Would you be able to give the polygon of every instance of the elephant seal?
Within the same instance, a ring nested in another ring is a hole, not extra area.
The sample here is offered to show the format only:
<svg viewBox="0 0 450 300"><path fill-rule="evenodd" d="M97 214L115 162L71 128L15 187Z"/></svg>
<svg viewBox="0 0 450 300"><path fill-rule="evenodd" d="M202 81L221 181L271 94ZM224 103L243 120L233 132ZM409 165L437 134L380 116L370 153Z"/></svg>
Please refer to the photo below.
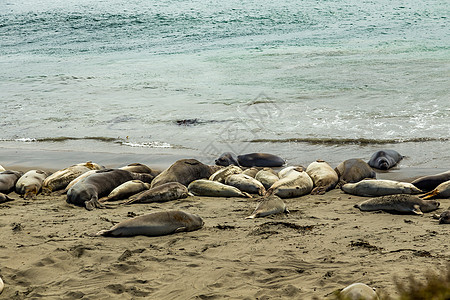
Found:
<svg viewBox="0 0 450 300"><path fill-rule="evenodd" d="M14 190L16 184L19 179L23 174L23 172L19 171L5 170L7 171L0 172L0 193L8 194Z"/></svg>
<svg viewBox="0 0 450 300"><path fill-rule="evenodd" d="M8 197L10 196L6 195L5 194L0 192L0 203L4 203L7 202L12 201L15 199Z"/></svg>
<svg viewBox="0 0 450 300"><path fill-rule="evenodd" d="M91 210L95 208L100 208L105 207L97 201L101 197L107 196L115 188L128 181L138 179L144 181L144 182L148 180L147 174L137 173L133 173L125 170L115 169L107 169L103 170L100 170L78 182L69 189L67 193L66 202L80 206L85 206L86 209Z"/></svg>
<svg viewBox="0 0 450 300"><path fill-rule="evenodd" d="M99 170L103 169L101 166L95 163L88 161L89 162L76 164L58 171L49 176L44 180L42 189L44 193L49 193L53 192L57 190L64 189L69 183L80 175L91 170Z"/></svg>
<svg viewBox="0 0 450 300"><path fill-rule="evenodd" d="M349 183L345 184L340 188L346 193L359 196L365 196L372 197L389 195L398 194L418 194L423 192L410 183L405 182L401 182L390 180L363 180L356 183Z"/></svg>
<svg viewBox="0 0 450 300"><path fill-rule="evenodd" d="M154 178L151 184L151 188L153 188L168 182L178 182L186 186L193 181L199 179L208 178L214 173L211 167L202 163L195 159L183 159L177 161L164 171L160 174Z"/></svg>
<svg viewBox="0 0 450 300"><path fill-rule="evenodd" d="M239 166L239 164L236 157L233 153L229 152L226 152L221 155L215 160L215 164L221 166L227 166L232 165Z"/></svg>
<svg viewBox="0 0 450 300"><path fill-rule="evenodd" d="M265 196L269 196L273 194L278 196L281 198L293 198L302 196L306 194L310 193L313 188L313 182L309 175L303 170L304 169L300 167L292 170L283 176L284 177L274 183L266 192Z"/></svg>
<svg viewBox="0 0 450 300"><path fill-rule="evenodd" d="M361 283L353 283L340 291L339 294L340 298L338 299L357 300L378 300L379 298L374 288L372 288L365 284Z"/></svg>
<svg viewBox="0 0 450 300"><path fill-rule="evenodd" d="M394 195L390 195L373 198L362 202L354 206L362 211L373 211L382 210L387 212L402 213L410 213L419 215L423 215L424 212L429 212L438 209L440 203L436 201L432 200L421 200L418 196L414 195L404 194L396 194Z"/></svg>
<svg viewBox="0 0 450 300"><path fill-rule="evenodd" d="M249 153L251 154L239 155L237 156L237 160L239 165L245 167L280 167L284 165L286 163L285 160L278 156L272 154L264 153Z"/></svg>
<svg viewBox="0 0 450 300"><path fill-rule="evenodd" d="M15 186L15 190L17 194L22 195L24 199L35 199L37 194L39 193L42 187L43 182L48 175L45 171L39 170L30 170L20 177Z"/></svg>
<svg viewBox="0 0 450 300"><path fill-rule="evenodd" d="M176 182L169 182L147 190L130 197L129 201L125 202L125 204L142 203L165 202L185 198L189 196L188 188L184 185L180 183Z"/></svg>
<svg viewBox="0 0 450 300"><path fill-rule="evenodd" d="M338 185L341 186L346 183L354 183L362 180L368 178L376 178L376 173L367 163L360 159L348 159L338 165L335 170L339 177Z"/></svg>
<svg viewBox="0 0 450 300"><path fill-rule="evenodd" d="M329 164L322 160L318 160L313 162L307 167L306 172L310 176L313 181L315 186L311 192L311 194L323 194L328 191L334 188L338 182L339 178L336 172Z"/></svg>
<svg viewBox="0 0 450 300"><path fill-rule="evenodd" d="M450 170L445 172L434 175L425 176L418 178L411 182L414 185L418 188L425 192L428 192L434 189L440 184L449 180L450 180Z"/></svg>
<svg viewBox="0 0 450 300"><path fill-rule="evenodd" d="M135 173L144 173L151 174L154 178L162 172L159 170L153 169L144 164L138 163L132 163L125 166L118 168L120 169L129 171Z"/></svg>
<svg viewBox="0 0 450 300"><path fill-rule="evenodd" d="M250 167L252 168L245 169L242 173L251 177L255 178L256 174L260 171L260 168L256 167Z"/></svg>
<svg viewBox="0 0 450 300"><path fill-rule="evenodd" d="M280 170L277 174L279 178L280 179L284 177L290 172L293 170L300 168L303 170L306 169L302 166L288 166L290 167L286 167Z"/></svg>
<svg viewBox="0 0 450 300"><path fill-rule="evenodd" d="M194 231L202 228L204 223L202 219L197 215L181 211L172 211L156 212L141 216L136 217L119 223L108 230L103 230L98 232L96 235L116 237L127 237L139 235L150 236L159 236L182 232Z"/></svg>
<svg viewBox="0 0 450 300"><path fill-rule="evenodd" d="M446 210L448 211L445 211L439 215L437 216L439 220L439 224L450 224L450 210Z"/></svg>
<svg viewBox="0 0 450 300"><path fill-rule="evenodd" d="M188 188L189 192L193 193L195 195L199 196L222 197L245 197L252 198L252 196L245 192L240 191L238 188L231 186L215 181L201 179L193 181L189 184Z"/></svg>
<svg viewBox="0 0 450 300"><path fill-rule="evenodd" d="M279 197L275 195L270 195L272 196L265 197L260 201L255 209L251 215L245 218L246 219L251 219L259 217L262 217L274 214L283 213L289 213L289 211L286 206L286 205L283 200Z"/></svg>
<svg viewBox="0 0 450 300"><path fill-rule="evenodd" d="M438 185L436 188L429 192L421 196L422 199L442 198L450 198L450 180L449 180Z"/></svg>
<svg viewBox="0 0 450 300"><path fill-rule="evenodd" d="M71 181L69 183L66 187L62 192L62 194L66 194L69 189L75 184L79 181L91 175L92 174L96 173L99 170L90 170L80 175Z"/></svg>
<svg viewBox="0 0 450 300"><path fill-rule="evenodd" d="M212 174L209 178L209 180L216 181L223 183L224 183L227 177L234 174L239 174L243 172L243 171L240 167L233 165L231 165L224 168L219 169L219 170Z"/></svg>
<svg viewBox="0 0 450 300"><path fill-rule="evenodd" d="M270 188L274 183L280 179L277 174L273 169L269 168L265 168L261 170L255 175L255 179L262 183L266 190Z"/></svg>
<svg viewBox="0 0 450 300"><path fill-rule="evenodd" d="M144 182L140 180L132 180L125 182L120 185L112 190L109 194L109 195L103 198L99 199L99 202L112 201L118 200L125 199L131 196L139 193L150 188L150 184Z"/></svg>
<svg viewBox="0 0 450 300"><path fill-rule="evenodd" d="M227 177L224 184L229 185L235 187L244 192L246 192L252 194L257 194L261 196L265 194L266 190L262 184L261 182L250 176L243 174L235 174Z"/></svg>
<svg viewBox="0 0 450 300"><path fill-rule="evenodd" d="M393 167L399 163L403 158L404 157L397 152L398 151L392 150L382 150L375 152L371 157L368 163L371 167L382 170L387 170Z"/></svg>

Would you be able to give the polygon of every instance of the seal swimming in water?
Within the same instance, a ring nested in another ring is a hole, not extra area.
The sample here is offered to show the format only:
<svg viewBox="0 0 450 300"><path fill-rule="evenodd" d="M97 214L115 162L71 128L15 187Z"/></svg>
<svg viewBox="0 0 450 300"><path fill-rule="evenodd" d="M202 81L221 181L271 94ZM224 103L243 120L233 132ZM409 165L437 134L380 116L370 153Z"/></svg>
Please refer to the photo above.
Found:
<svg viewBox="0 0 450 300"><path fill-rule="evenodd" d="M311 192L311 194L323 194L328 191L334 188L338 182L339 178L335 170L326 162L322 160L318 160L313 162L307 167L306 172L309 175L313 181L315 186Z"/></svg>
<svg viewBox="0 0 450 300"><path fill-rule="evenodd" d="M303 171L303 168L300 167L293 169L272 185L266 192L265 196L269 196L273 194L278 196L282 198L292 198L299 197L306 194L310 193L313 188L313 181L307 173Z"/></svg>
<svg viewBox="0 0 450 300"><path fill-rule="evenodd" d="M425 192L428 192L434 189L440 184L449 180L450 180L450 171L445 171L447 172L440 173L438 174L425 176L418 178L411 182L414 185L418 188Z"/></svg>
<svg viewBox="0 0 450 300"><path fill-rule="evenodd" d="M101 166L95 163L88 161L89 162L76 164L58 171L49 176L44 180L42 188L43 192L48 193L53 192L57 190L63 189L73 180L82 174L91 170L101 170L102 168Z"/></svg>
<svg viewBox="0 0 450 300"><path fill-rule="evenodd" d="M346 183L355 183L364 179L369 178L376 178L376 173L367 163L360 159L348 159L338 165L335 170L339 177L339 181L338 185L341 186Z"/></svg>
<svg viewBox="0 0 450 300"><path fill-rule="evenodd" d="M169 182L147 190L135 195L130 197L129 201L125 202L125 204L142 203L165 202L173 200L182 199L188 197L189 194L188 189L185 185L177 182Z"/></svg>
<svg viewBox="0 0 450 300"><path fill-rule="evenodd" d="M43 182L47 176L47 172L40 170L30 170L20 177L16 183L15 188L17 194L22 195L24 199L35 199L37 194L39 193L42 187Z"/></svg>
<svg viewBox="0 0 450 300"><path fill-rule="evenodd" d="M246 219L251 219L259 217L262 217L274 214L283 213L289 213L289 212L283 200L279 197L275 195L270 195L272 196L265 197L260 201L255 209L251 215L245 218Z"/></svg>
<svg viewBox="0 0 450 300"><path fill-rule="evenodd" d="M99 199L99 202L112 201L118 200L125 199L131 196L139 193L150 188L150 184L144 182L140 180L131 180L123 183L117 187L112 190L109 194L109 195L103 198Z"/></svg>
<svg viewBox="0 0 450 300"><path fill-rule="evenodd" d="M16 184L19 179L23 174L23 172L19 171L5 170L7 171L0 172L0 192L6 194L8 194L14 190Z"/></svg>
<svg viewBox="0 0 450 300"><path fill-rule="evenodd" d="M378 300L379 298L377 294L374 289L365 284L361 283L353 283L340 291L339 294L342 298L342 299L351 300Z"/></svg>
<svg viewBox="0 0 450 300"><path fill-rule="evenodd" d="M96 235L116 237L127 237L139 235L150 236L159 236L182 232L194 231L202 228L204 223L201 217L197 215L181 211L170 211L156 212L141 216L136 217L119 223L108 230L103 230L98 232Z"/></svg>
<svg viewBox="0 0 450 300"><path fill-rule="evenodd" d="M243 174L235 174L228 176L225 181L225 184L232 186L233 186L244 192L246 192L252 194L264 195L266 191L265 187L263 186L261 182L250 176Z"/></svg>
<svg viewBox="0 0 450 300"><path fill-rule="evenodd" d="M436 201L432 200L421 200L418 196L406 194L397 194L391 195L378 197L367 200L355 205L354 207L358 208L362 211L373 211L382 210L387 212L406 213L410 213L419 215L423 215L424 212L429 212L438 209L440 203Z"/></svg>
<svg viewBox="0 0 450 300"><path fill-rule="evenodd" d="M86 209L91 210L95 208L101 208L104 206L97 201L101 197L106 196L117 187L128 181L138 179L144 181L144 182L152 180L147 177L150 174L140 173L133 173L125 170L115 169L107 169L103 170L100 170L81 180L74 185L67 191L67 202L80 206L84 206Z"/></svg>
<svg viewBox="0 0 450 300"><path fill-rule="evenodd" d="M371 167L382 170L387 170L393 167L399 163L403 158L404 157L397 152L398 151L392 150L382 150L375 152L371 157L368 163Z"/></svg>
<svg viewBox="0 0 450 300"><path fill-rule="evenodd" d="M344 184L341 188L343 191L349 194L361 196L367 196L372 197L389 195L398 194L418 194L423 192L410 183L390 180L363 180L356 183L350 183Z"/></svg>
<svg viewBox="0 0 450 300"><path fill-rule="evenodd" d="M245 197L252 198L252 196L245 192L240 191L238 188L231 186L215 181L201 179L193 181L189 184L188 188L189 192L194 193L192 194L200 196L221 197Z"/></svg>
<svg viewBox="0 0 450 300"><path fill-rule="evenodd" d="M8 197L10 196L6 195L5 194L0 192L0 203L4 203L7 202L12 201L15 199Z"/></svg>
<svg viewBox="0 0 450 300"><path fill-rule="evenodd" d="M170 182L178 182L186 186L188 186L191 182L195 180L204 178L208 178L214 173L211 167L202 163L195 159L182 159L177 161L164 171L160 174L154 178L151 184L151 188Z"/></svg>
<svg viewBox="0 0 450 300"><path fill-rule="evenodd" d="M450 198L450 180L449 180L438 185L436 188L429 192L421 196L420 197L425 200L425 199L440 198Z"/></svg>

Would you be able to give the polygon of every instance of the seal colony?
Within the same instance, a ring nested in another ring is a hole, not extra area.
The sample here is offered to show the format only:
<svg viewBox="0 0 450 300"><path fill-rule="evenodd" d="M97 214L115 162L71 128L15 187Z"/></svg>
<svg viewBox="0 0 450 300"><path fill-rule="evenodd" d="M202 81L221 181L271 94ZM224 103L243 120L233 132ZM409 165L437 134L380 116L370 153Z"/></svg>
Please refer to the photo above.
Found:
<svg viewBox="0 0 450 300"><path fill-rule="evenodd" d="M296 218L304 218L310 212L291 208L292 203L304 201L304 196L309 194L316 195L317 203L308 203L311 208L324 199L320 196L333 190L340 181L342 190L336 190L332 193L354 195L346 188L352 185L360 185L357 195L372 197L379 195L374 191L383 190L384 198L373 198L345 208L359 215L367 216L376 211L417 214L422 215L440 208L439 202L432 200L424 200L412 194L426 194L410 183L388 182L374 178L372 171L364 161L356 159L343 162L337 171L324 161L320 160L313 162L306 168L299 166L284 166L275 168L259 166L246 167L232 165L224 167L209 165L193 159L183 159L176 162L160 173L140 164L135 164L115 169L108 169L101 167L80 172L81 179L74 178L61 180L68 184L52 188L48 193L56 195L73 181L77 180L67 192L66 198L74 213L83 212L78 206L83 206L88 209L103 208L103 203L114 201L114 207L148 204L150 211L141 215L117 216L111 222L113 227L100 223L92 228L90 233L98 232L96 237L129 237L137 235L152 236L163 236L173 234L185 235L188 231L190 236L200 240L205 225L207 231L221 230L207 224L215 217L211 216L202 217L202 204L198 205L196 215L191 211L193 204L189 203L193 193L202 201L220 201L227 202L229 197L241 197L239 203L245 208L234 209L230 205L229 220L234 218L247 219L246 222L260 227L250 234L274 234L274 230L265 230L257 219L264 218L275 220L286 217L282 213L289 214L288 205L291 211L290 216ZM180 208L160 211L159 204L181 199ZM441 225L448 224L448 212L438 211ZM15 205L15 199L6 194L4 199L9 201L7 205ZM296 229L298 225L278 222L278 226L291 226ZM27 199L29 204L34 202L32 197ZM11 175L13 171L6 171L5 175ZM347 183L356 179L361 179L353 183ZM235 226L225 224L223 228ZM367 183L376 185L363 186ZM442 192L447 189L437 189ZM390 189L397 189L395 193ZM84 211L87 215L92 213Z"/></svg>

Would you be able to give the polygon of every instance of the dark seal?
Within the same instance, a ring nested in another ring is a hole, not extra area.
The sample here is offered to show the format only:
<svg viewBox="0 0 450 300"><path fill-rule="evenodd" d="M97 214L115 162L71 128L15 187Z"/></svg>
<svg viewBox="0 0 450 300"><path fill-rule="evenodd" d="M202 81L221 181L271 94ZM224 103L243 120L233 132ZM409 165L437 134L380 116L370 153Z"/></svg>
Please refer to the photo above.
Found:
<svg viewBox="0 0 450 300"><path fill-rule="evenodd" d="M280 167L285 164L285 160L278 156L272 154L264 153L252 153L248 154L240 155L236 158L234 154L230 152L227 152L222 154L219 158L215 160L216 165L225 166L233 165L245 167Z"/></svg>
<svg viewBox="0 0 450 300"><path fill-rule="evenodd" d="M100 170L93 174L78 182L68 190L66 202L80 206L84 206L86 209L91 210L95 208L100 208L105 207L97 200L102 197L108 196L110 192L120 185L128 181L137 179L146 182L150 183L153 177L149 174L143 174L133 173L125 170L117 169L107 169L103 170Z"/></svg>
<svg viewBox="0 0 450 300"><path fill-rule="evenodd" d="M449 180L450 180L450 171L445 172L434 175L431 175L425 176L418 178L411 182L414 185L421 190L425 192L428 192L434 189L440 184Z"/></svg>
<svg viewBox="0 0 450 300"><path fill-rule="evenodd" d="M397 152L398 151L392 150L382 150L375 152L371 157L368 163L371 167L382 170L387 170L393 167L399 163L403 158L404 157Z"/></svg>
<svg viewBox="0 0 450 300"><path fill-rule="evenodd" d="M7 171L0 172L0 193L8 194L13 191L18 180L23 174L24 173L19 171L5 170Z"/></svg>
<svg viewBox="0 0 450 300"><path fill-rule="evenodd" d="M233 153L229 152L225 152L215 160L215 164L221 166L227 166L232 165L239 166L239 164L236 157Z"/></svg>
<svg viewBox="0 0 450 300"><path fill-rule="evenodd" d="M376 178L376 174L370 166L364 161L360 159L348 159L338 165L335 170L339 177L339 181L338 186L340 187L346 183L355 183L360 181L366 178Z"/></svg>

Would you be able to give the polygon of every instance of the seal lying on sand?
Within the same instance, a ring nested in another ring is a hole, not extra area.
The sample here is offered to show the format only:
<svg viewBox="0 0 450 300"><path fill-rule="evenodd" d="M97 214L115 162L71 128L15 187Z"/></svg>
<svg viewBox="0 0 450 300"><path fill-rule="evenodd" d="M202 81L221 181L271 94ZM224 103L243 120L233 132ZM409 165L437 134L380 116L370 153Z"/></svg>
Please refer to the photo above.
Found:
<svg viewBox="0 0 450 300"><path fill-rule="evenodd" d="M446 210L448 211L445 211L439 215L437 215L437 217L439 220L439 224L450 224L450 210Z"/></svg>
<svg viewBox="0 0 450 300"><path fill-rule="evenodd" d="M262 168L256 167L252 167L247 169L242 172L243 174L253 177L254 179L256 175L260 170Z"/></svg>
<svg viewBox="0 0 450 300"><path fill-rule="evenodd" d="M24 199L35 199L36 195L40 192L43 182L47 176L47 173L41 170L30 170L20 177L16 184L15 189L17 194L22 195Z"/></svg>
<svg viewBox="0 0 450 300"><path fill-rule="evenodd" d="M279 197L275 195L270 195L272 196L265 197L259 202L256 208L250 216L246 217L246 219L251 219L259 217L263 217L269 215L281 213L289 213L289 212L283 200Z"/></svg>
<svg viewBox="0 0 450 300"><path fill-rule="evenodd" d="M104 207L97 201L101 197L106 196L113 190L120 185L128 181L136 179L144 181L152 181L147 176L149 174L141 173L133 173L125 170L115 169L107 169L103 170L100 170L78 182L67 192L67 202L80 206L85 206L89 211L96 207L100 208Z"/></svg>
<svg viewBox="0 0 450 300"><path fill-rule="evenodd" d="M450 171L445 172L434 175L430 175L421 177L411 182L414 185L418 188L425 192L428 192L434 189L440 184L449 180L450 180Z"/></svg>
<svg viewBox="0 0 450 300"><path fill-rule="evenodd" d="M213 174L213 169L209 166L202 163L195 159L183 159L177 161L173 164L170 167L154 178L151 184L151 188L153 188L168 182L178 182L186 186L193 181L197 179L208 178Z"/></svg>
<svg viewBox="0 0 450 300"><path fill-rule="evenodd" d="M392 180L363 180L356 183L350 183L344 184L341 188L343 191L349 194L361 196L367 196L372 197L389 195L398 194L418 194L423 192L410 183L394 181Z"/></svg>
<svg viewBox="0 0 450 300"><path fill-rule="evenodd" d="M368 163L371 167L382 170L387 170L393 167L399 163L403 158L404 157L397 152L398 151L392 150L382 150L375 152L371 157Z"/></svg>
<svg viewBox="0 0 450 300"><path fill-rule="evenodd" d="M245 192L240 191L238 188L221 183L220 182L201 179L193 181L189 184L188 188L189 192L194 193L192 194L200 196L221 197L245 197L252 198L252 196Z"/></svg>
<svg viewBox="0 0 450 300"><path fill-rule="evenodd" d="M379 298L377 294L374 289L365 284L361 283L354 283L341 290L339 294L340 298L338 299L355 300L378 300Z"/></svg>
<svg viewBox="0 0 450 300"><path fill-rule="evenodd" d="M18 180L23 174L22 172L18 171L7 170L0 173L0 193L3 193L8 194L13 191Z"/></svg>
<svg viewBox="0 0 450 300"><path fill-rule="evenodd" d="M410 213L414 214L421 215L425 212L429 212L438 209L440 203L436 201L432 200L421 200L418 196L406 194L397 194L395 195L391 195L378 197L367 200L360 203L354 206L354 207L358 208L363 211L374 211L381 210L389 212L404 213Z"/></svg>
<svg viewBox="0 0 450 300"><path fill-rule="evenodd" d="M422 199L442 198L450 198L450 180L449 180L438 185L436 188L429 192L421 196Z"/></svg>
<svg viewBox="0 0 450 300"><path fill-rule="evenodd" d="M287 173L279 180L274 183L267 191L265 195L269 196L273 194L278 196L282 198L292 198L299 197L306 194L310 193L313 188L313 181L307 173L303 171L303 168L300 167L293 169Z"/></svg>
<svg viewBox="0 0 450 300"><path fill-rule="evenodd" d="M99 199L99 202L112 201L118 200L125 199L131 196L139 193L150 188L150 184L144 182L140 180L130 180L120 185L112 190L107 197L106 197Z"/></svg>
<svg viewBox="0 0 450 300"><path fill-rule="evenodd" d="M169 182L150 189L142 192L131 197L125 204L142 203L165 202L185 198L189 196L188 188L184 185L180 183L176 182Z"/></svg>
<svg viewBox="0 0 450 300"><path fill-rule="evenodd" d="M255 179L262 183L265 188L265 189L269 189L274 183L280 179L277 174L273 169L269 168L265 168L261 170L255 175Z"/></svg>
<svg viewBox="0 0 450 300"><path fill-rule="evenodd" d="M243 170L239 167L234 165L230 165L215 172L209 177L209 180L216 181L223 183L224 183L227 177L234 174L239 174L243 172Z"/></svg>
<svg viewBox="0 0 450 300"><path fill-rule="evenodd" d="M215 160L216 165L224 166L233 165L247 167L280 167L284 165L285 161L280 157L272 154L264 153L252 153L248 154L240 155L236 157L232 152L227 152L222 154L219 158Z"/></svg>
<svg viewBox="0 0 450 300"><path fill-rule="evenodd" d="M118 168L120 169L129 171L135 173L145 173L153 175L155 177L162 172L155 170L154 170L149 167L146 165L139 163L132 163L125 166Z"/></svg>
<svg viewBox="0 0 450 300"><path fill-rule="evenodd" d="M10 196L6 195L5 194L0 192L0 203L4 203L7 202L12 201L15 199L8 197Z"/></svg>
<svg viewBox="0 0 450 300"><path fill-rule="evenodd" d="M338 165L335 170L339 177L339 187L346 183L354 183L362 180L368 178L376 178L376 174L373 170L367 163L360 159L348 159Z"/></svg>
<svg viewBox="0 0 450 300"><path fill-rule="evenodd" d="M228 185L233 186L237 188L241 191L246 192L252 194L264 195L266 191L264 187L261 182L250 176L243 174L235 174L228 176L225 181L225 184Z"/></svg>
<svg viewBox="0 0 450 300"><path fill-rule="evenodd" d="M43 192L48 193L53 192L57 190L63 189L73 180L82 174L91 170L98 170L102 169L102 167L90 161L89 162L77 164L58 171L49 176L44 180L42 188Z"/></svg>
<svg viewBox="0 0 450 300"><path fill-rule="evenodd" d="M311 194L323 194L328 191L334 188L338 182L339 178L336 172L329 164L322 160L317 160L316 162L312 162L306 169L306 173L310 176L314 183L314 188L311 192Z"/></svg>
<svg viewBox="0 0 450 300"><path fill-rule="evenodd" d="M159 236L182 232L193 231L202 228L204 223L202 219L197 215L188 213L181 211L165 211L163 212L157 212L133 218L119 223L108 230L103 230L98 232L97 235L117 237L126 237L139 235L150 236Z"/></svg>

